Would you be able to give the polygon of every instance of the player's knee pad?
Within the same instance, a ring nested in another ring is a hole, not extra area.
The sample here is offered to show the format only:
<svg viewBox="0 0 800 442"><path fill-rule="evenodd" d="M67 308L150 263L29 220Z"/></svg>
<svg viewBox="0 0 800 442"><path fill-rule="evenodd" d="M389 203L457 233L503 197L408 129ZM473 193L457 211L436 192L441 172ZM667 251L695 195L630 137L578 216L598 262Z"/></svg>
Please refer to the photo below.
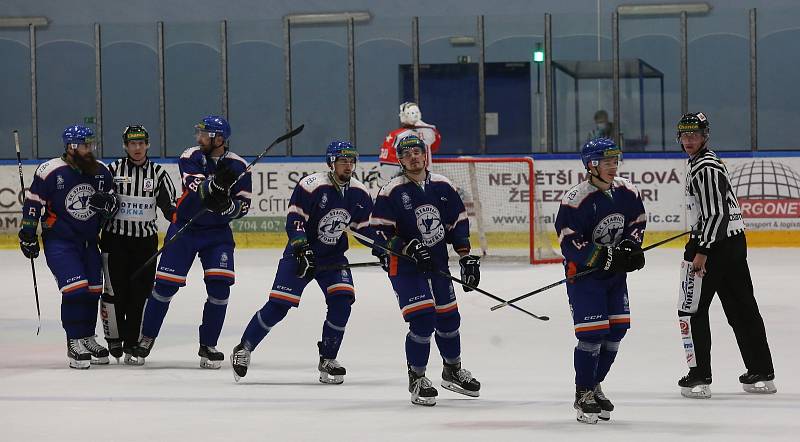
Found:
<svg viewBox="0 0 800 442"><path fill-rule="evenodd" d="M157 281L152 292L151 297L156 300L165 303L169 303L174 295L178 292L179 287L174 285L168 284L164 284Z"/></svg>
<svg viewBox="0 0 800 442"><path fill-rule="evenodd" d="M351 312L351 298L344 296L332 296L327 298L327 311L326 320L335 326L340 327L345 327L349 319Z"/></svg>
<svg viewBox="0 0 800 442"><path fill-rule="evenodd" d="M282 320L287 314L290 308L288 304L278 302L274 302L270 300L262 308L258 313L258 317L262 322L270 328Z"/></svg>
<svg viewBox="0 0 800 442"><path fill-rule="evenodd" d="M216 305L227 305L230 292L230 284L222 280L206 280L206 287L208 296L207 301Z"/></svg>
<svg viewBox="0 0 800 442"><path fill-rule="evenodd" d="M580 338L576 346L576 350L581 351L592 354L594 356L599 354L602 344L604 340L603 336L586 336Z"/></svg>
<svg viewBox="0 0 800 442"><path fill-rule="evenodd" d="M453 314L441 315L437 314L435 327L437 334L441 335L445 335L459 332L458 331L460 326L460 315L457 311Z"/></svg>
<svg viewBox="0 0 800 442"><path fill-rule="evenodd" d="M409 322L409 337L413 340L423 343L428 343L434 331L435 325L435 314L431 312L432 313L426 313L413 317Z"/></svg>

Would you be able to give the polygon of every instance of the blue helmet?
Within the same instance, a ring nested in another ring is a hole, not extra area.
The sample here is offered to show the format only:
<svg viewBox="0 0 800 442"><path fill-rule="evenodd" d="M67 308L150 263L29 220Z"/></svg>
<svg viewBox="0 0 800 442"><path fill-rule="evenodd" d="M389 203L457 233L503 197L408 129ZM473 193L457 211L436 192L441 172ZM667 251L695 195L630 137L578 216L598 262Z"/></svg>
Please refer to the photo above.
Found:
<svg viewBox="0 0 800 442"><path fill-rule="evenodd" d="M357 162L358 156L358 152L351 142L347 141L333 140L328 146L326 152L326 160L329 167L335 162L337 158L354 158Z"/></svg>
<svg viewBox="0 0 800 442"><path fill-rule="evenodd" d="M613 140L603 137L588 140L583 146L581 150L581 159L584 165L584 167L588 169L589 165L597 166L600 160L611 157L616 157L621 158L622 154L622 150L616 144Z"/></svg>
<svg viewBox="0 0 800 442"><path fill-rule="evenodd" d="M195 125L195 129L215 135L221 135L225 140L229 139L231 132L231 127L225 118L217 115L209 115L204 117L199 123Z"/></svg>
<svg viewBox="0 0 800 442"><path fill-rule="evenodd" d="M399 140L396 146L396 153L398 158L402 158L404 155L406 150L413 147L418 147L424 152L426 152L427 148L426 144L422 139L415 135L409 135Z"/></svg>
<svg viewBox="0 0 800 442"><path fill-rule="evenodd" d="M62 139L65 147L70 145L87 144L96 143L94 131L88 127L80 125L72 125L65 128L62 134Z"/></svg>

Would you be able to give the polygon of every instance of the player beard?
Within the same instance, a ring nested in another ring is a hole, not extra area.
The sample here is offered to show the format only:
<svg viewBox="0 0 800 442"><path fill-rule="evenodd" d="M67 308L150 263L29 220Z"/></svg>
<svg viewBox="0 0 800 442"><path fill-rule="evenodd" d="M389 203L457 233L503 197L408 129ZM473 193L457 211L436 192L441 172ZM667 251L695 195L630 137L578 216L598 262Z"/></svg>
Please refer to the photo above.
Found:
<svg viewBox="0 0 800 442"><path fill-rule="evenodd" d="M84 155L78 154L77 152L73 152L71 157L74 162L76 166L83 174L88 175L95 175L98 169L98 164L92 152L90 152Z"/></svg>

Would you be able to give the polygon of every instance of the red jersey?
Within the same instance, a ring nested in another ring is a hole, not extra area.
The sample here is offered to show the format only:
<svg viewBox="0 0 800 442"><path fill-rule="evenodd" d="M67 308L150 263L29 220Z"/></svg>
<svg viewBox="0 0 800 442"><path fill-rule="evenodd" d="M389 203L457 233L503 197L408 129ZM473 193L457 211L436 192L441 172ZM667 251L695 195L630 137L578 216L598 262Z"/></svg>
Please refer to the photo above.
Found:
<svg viewBox="0 0 800 442"><path fill-rule="evenodd" d="M428 125L424 124L408 127L401 127L390 132L385 138L380 149L379 162L389 164L399 165L399 161L397 157L396 148L397 143L406 136L415 135L422 139L428 147L427 151L428 163L430 166L432 159L432 154L438 151L441 141L441 135L434 125Z"/></svg>

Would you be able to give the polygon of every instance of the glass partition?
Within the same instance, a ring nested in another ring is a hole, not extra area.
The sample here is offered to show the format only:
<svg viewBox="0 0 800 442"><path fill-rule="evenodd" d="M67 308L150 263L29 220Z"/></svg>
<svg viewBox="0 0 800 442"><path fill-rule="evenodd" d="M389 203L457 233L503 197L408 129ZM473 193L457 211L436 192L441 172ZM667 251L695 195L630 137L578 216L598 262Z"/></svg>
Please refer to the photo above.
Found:
<svg viewBox="0 0 800 442"><path fill-rule="evenodd" d="M420 17L419 24L420 58L419 104L424 122L435 125L443 135L439 154L472 154L480 152L480 121L478 105L478 67L480 52L476 17L452 17ZM413 101L413 83L410 66L401 66L403 86L402 101Z"/></svg>
<svg viewBox="0 0 800 442"><path fill-rule="evenodd" d="M711 134L710 145L715 150L751 150L750 141L750 68L748 15L746 11L721 12L714 10L709 15L688 18L689 112L704 112L709 119ZM679 115L675 114L669 127L673 129Z"/></svg>
<svg viewBox="0 0 800 442"><path fill-rule="evenodd" d="M283 33L282 20L263 20L259 21L236 21L228 22L228 70L230 122L235 132L230 143L232 150L241 155L258 155L265 149L267 144L285 132L284 67ZM268 155L287 155L286 143L272 147Z"/></svg>
<svg viewBox="0 0 800 442"><path fill-rule="evenodd" d="M797 83L800 78L800 56L797 51L797 43L800 39L800 9L767 11L759 8L757 17L758 25L758 107L759 111L758 128L758 150L797 150L800 143L794 129L800 127L800 113L797 108L800 101L800 88Z"/></svg>
<svg viewBox="0 0 800 442"><path fill-rule="evenodd" d="M375 19L366 24L355 26L356 131L359 150L362 155L378 155L383 139L390 131L399 127L399 106L406 98L413 101L413 95L409 98L403 96L403 69L412 64L412 22L410 18L398 19Z"/></svg>
<svg viewBox="0 0 800 442"><path fill-rule="evenodd" d="M104 156L109 159L115 158L123 155L121 134L127 125L136 124L144 125L148 131L150 138L149 156L155 158L161 155L159 108L159 80L157 40L157 28L155 24L138 24L114 23L101 25L101 42L103 117L102 115Z"/></svg>
<svg viewBox="0 0 800 442"><path fill-rule="evenodd" d="M39 157L43 159L60 156L64 150L61 138L63 130L70 125L91 122L96 110L94 29L93 25L51 25L43 29L37 29L37 53L38 137Z"/></svg>
<svg viewBox="0 0 800 442"><path fill-rule="evenodd" d="M29 33L28 28L22 29L0 29L0 52L4 61L3 74L4 80L0 82L0 95L3 99L3 106L0 106L0 145L9 146L0 150L0 159L7 159L16 158L12 135L13 130L19 130L21 154L22 158L29 158L33 157L31 146L32 141L31 120L31 90L30 83L31 79L30 64Z"/></svg>
<svg viewBox="0 0 800 442"><path fill-rule="evenodd" d="M334 139L349 139L348 85L347 80L347 29L342 23L335 25L291 25L292 119L293 127L306 124L304 131L292 139L293 155L324 155L327 145Z"/></svg>
<svg viewBox="0 0 800 442"><path fill-rule="evenodd" d="M195 23L164 23L166 120L167 133L166 140L168 156L178 156L187 148L195 145L193 126L205 115L214 114L221 114L222 102L221 64L220 55L220 22L197 22ZM237 132L236 127L232 127L231 141L235 139Z"/></svg>

